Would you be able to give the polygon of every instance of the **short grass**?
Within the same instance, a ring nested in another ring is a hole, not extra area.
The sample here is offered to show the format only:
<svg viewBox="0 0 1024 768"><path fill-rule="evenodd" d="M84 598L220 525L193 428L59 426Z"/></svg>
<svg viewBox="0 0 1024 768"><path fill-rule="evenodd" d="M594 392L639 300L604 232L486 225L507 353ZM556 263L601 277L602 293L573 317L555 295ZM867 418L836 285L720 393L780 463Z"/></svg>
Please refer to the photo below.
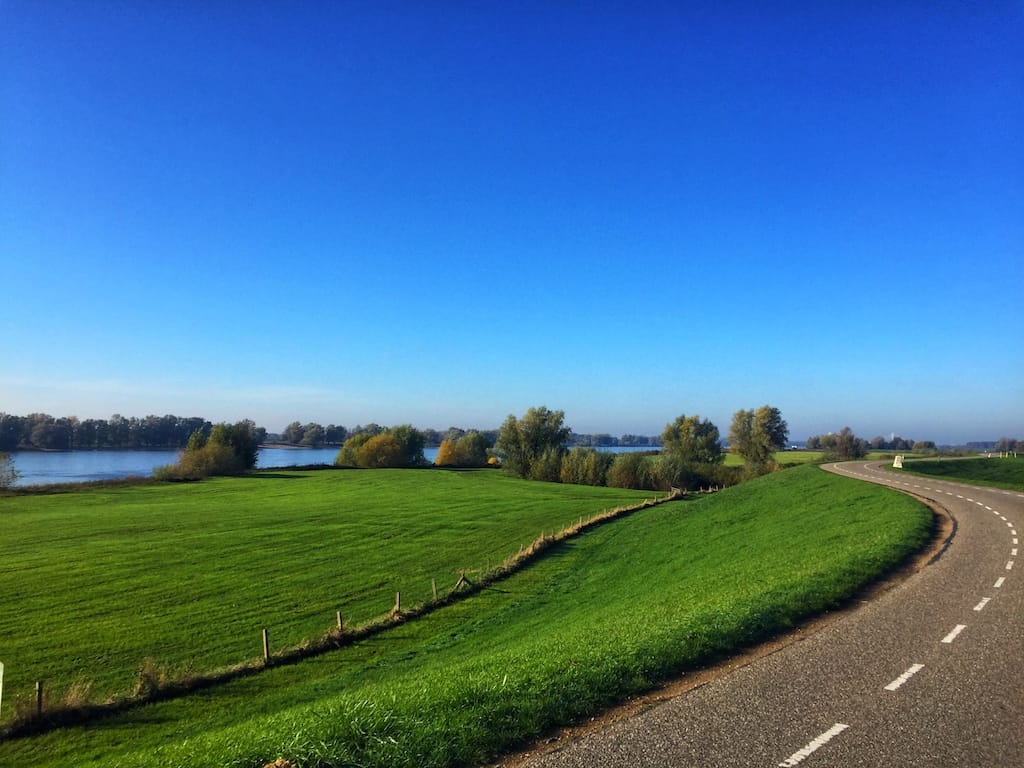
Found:
<svg viewBox="0 0 1024 768"><path fill-rule="evenodd" d="M0 498L0 591L4 605L0 620L0 660L6 665L1 720L10 720L16 695L32 690L37 679L55 696L68 687L86 688L95 700L130 691L146 658L176 675L225 667L262 654L261 628L268 627L273 648L293 646L332 627L338 609L349 626L389 613L399 591L406 606L432 598L432 579L441 595L452 588L464 569L470 578L547 532L604 509L643 499L643 492L517 481L496 471L322 471L266 473L247 478L221 478L193 484L156 484Z"/></svg>
<svg viewBox="0 0 1024 768"><path fill-rule="evenodd" d="M804 464L820 462L823 457L822 451L808 450L795 450L791 451L779 451L774 454L774 459L777 465L783 467L789 467ZM727 451L724 455L724 466L743 466L745 462L739 454Z"/></svg>
<svg viewBox="0 0 1024 768"><path fill-rule="evenodd" d="M1011 458L990 458L948 459L921 461L905 461L903 471L947 480L1014 490L1024 491L1024 456Z"/></svg>
<svg viewBox="0 0 1024 768"><path fill-rule="evenodd" d="M258 766L282 756L301 766L450 766L479 764L520 740L583 717L615 701L792 625L804 617L833 607L920 547L931 532L931 513L907 496L804 466L771 475L713 495L646 509L598 528L560 546L523 571L476 596L367 641L294 666L278 668L191 697L149 706L96 724L0 744L0 761L27 766Z"/></svg>

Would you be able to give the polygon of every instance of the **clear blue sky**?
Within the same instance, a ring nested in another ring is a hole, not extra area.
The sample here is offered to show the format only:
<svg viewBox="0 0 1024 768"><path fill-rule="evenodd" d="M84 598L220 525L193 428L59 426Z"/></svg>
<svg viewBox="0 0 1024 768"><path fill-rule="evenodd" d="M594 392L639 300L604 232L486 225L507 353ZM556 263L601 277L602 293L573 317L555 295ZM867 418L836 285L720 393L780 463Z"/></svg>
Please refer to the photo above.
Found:
<svg viewBox="0 0 1024 768"><path fill-rule="evenodd" d="M171 413L220 421L249 417L274 432L293 421L492 427L535 404L563 410L574 431L655 434L678 414L700 414L727 430L733 411L767 403L780 408L795 440L848 426L865 438L891 433L943 443L1024 435L1024 8L1020 2L397 3L143 2L0 0L0 411L102 418Z"/></svg>

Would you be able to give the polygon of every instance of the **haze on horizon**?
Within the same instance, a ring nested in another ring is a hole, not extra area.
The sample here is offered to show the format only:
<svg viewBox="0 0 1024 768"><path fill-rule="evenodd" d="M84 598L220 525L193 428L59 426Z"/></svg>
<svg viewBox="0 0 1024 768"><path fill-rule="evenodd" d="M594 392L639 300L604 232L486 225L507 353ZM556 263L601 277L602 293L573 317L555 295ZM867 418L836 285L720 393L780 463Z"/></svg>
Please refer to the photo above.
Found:
<svg viewBox="0 0 1024 768"><path fill-rule="evenodd" d="M368 4L117 6L113 4L7 0L0 7L0 260L6 290L0 305L0 412L96 418L169 413L229 421L249 417L274 432L293 422L490 428L536 404L562 410L576 433L657 434L678 414L701 414L726 431L733 412L767 403L780 408L794 441L850 426L861 437L897 435L945 444L1024 436L1024 358L1020 327L1024 278L1024 64L1019 52L1024 10L1010 2L938 8L917 3L799 8L710 3L494 8Z"/></svg>

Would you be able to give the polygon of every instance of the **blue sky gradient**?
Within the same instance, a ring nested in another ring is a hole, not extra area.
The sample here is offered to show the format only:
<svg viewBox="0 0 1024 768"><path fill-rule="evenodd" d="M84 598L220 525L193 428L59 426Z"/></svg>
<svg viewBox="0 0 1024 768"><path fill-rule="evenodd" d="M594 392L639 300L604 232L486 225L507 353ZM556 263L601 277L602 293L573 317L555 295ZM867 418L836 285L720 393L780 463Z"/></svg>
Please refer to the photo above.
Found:
<svg viewBox="0 0 1024 768"><path fill-rule="evenodd" d="M700 414L727 430L733 411L768 403L780 408L795 440L850 425L862 437L894 433L942 443L1024 436L1024 8L1020 3L450 3L140 3L3 0L0 4L0 263L2 267L0 411L100 417L172 413L221 420L251 418L274 432L293 420L489 428L535 404L562 409L575 432L656 434L678 414Z"/></svg>

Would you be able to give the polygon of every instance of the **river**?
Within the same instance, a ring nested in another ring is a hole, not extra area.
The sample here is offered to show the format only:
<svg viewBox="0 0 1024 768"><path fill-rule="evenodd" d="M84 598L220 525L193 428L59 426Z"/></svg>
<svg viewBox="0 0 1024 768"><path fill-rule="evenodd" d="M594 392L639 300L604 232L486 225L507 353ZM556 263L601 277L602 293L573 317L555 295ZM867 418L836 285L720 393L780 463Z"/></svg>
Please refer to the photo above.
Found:
<svg viewBox="0 0 1024 768"><path fill-rule="evenodd" d="M170 450L136 451L112 450L91 451L17 451L10 454L19 477L16 485L21 486L119 479L131 476L149 477L155 468L176 462L179 452ZM278 468L317 464L333 464L339 449L335 447L307 449L266 447L259 449L257 468ZM431 463L437 457L438 447L424 448L425 458ZM615 452L634 450L658 450L649 448L611 447L606 449Z"/></svg>
<svg viewBox="0 0 1024 768"><path fill-rule="evenodd" d="M116 450L98 450L94 451L20 451L11 453L15 470L20 474L16 486L118 479L132 476L149 477L155 468L176 462L179 452L172 450L134 451ZM332 464L338 453L338 447L311 449L265 448L259 449L257 465L260 469L315 464ZM437 453L437 448L428 448L423 452L431 462Z"/></svg>

